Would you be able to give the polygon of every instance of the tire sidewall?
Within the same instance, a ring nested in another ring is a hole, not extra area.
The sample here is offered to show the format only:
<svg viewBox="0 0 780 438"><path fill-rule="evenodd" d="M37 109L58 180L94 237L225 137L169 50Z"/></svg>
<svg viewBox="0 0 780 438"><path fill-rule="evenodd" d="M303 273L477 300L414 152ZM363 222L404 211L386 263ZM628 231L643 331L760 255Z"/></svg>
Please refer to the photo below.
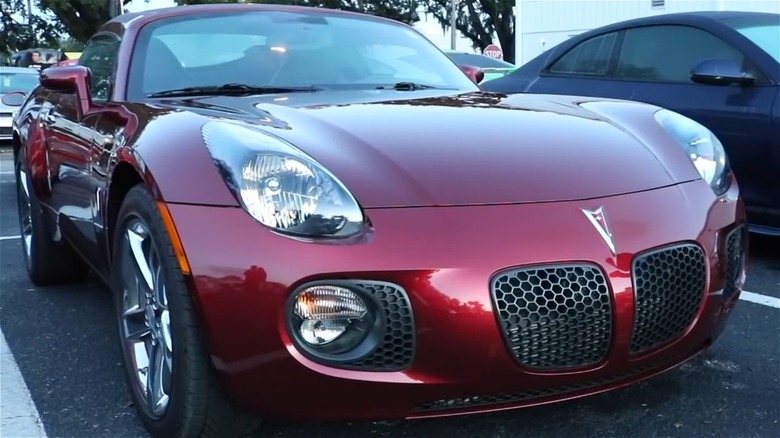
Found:
<svg viewBox="0 0 780 438"><path fill-rule="evenodd" d="M28 197L30 205L31 237L29 247L25 250L24 236L22 236L22 249L25 266L29 276L33 276L35 268L34 261L37 254L36 245L39 239L36 228L39 227L40 218L36 216L35 212L40 207L35 197L34 188L29 173L29 169L26 163L26 154L24 149L20 149L16 155L14 171L17 188L17 220L20 231L23 232L21 207L22 199L22 183L21 170L25 169L26 182L28 189Z"/></svg>
<svg viewBox="0 0 780 438"><path fill-rule="evenodd" d="M208 366L206 362L200 363L187 359L187 346L199 340L191 338L193 334L182 312L185 307L182 301L187 294L184 277L172 252L170 241L151 193L144 186L136 186L128 194L120 209L113 238L113 257L111 283L116 310L118 335L124 361L126 375L134 403L142 421L153 435L170 437L177 436L183 422L192 421L193 413L187 406L187 394L193 392L191 386L199 384L204 379L192 379L203 372L197 367ZM173 347L172 362L173 374L168 409L161 417L155 417L146 405L137 385L133 361L124 343L122 326L123 292L121 265L123 258L129 256L126 240L124 236L128 224L135 219L139 219L145 224L149 231L162 265L166 287L169 313L171 320L171 334Z"/></svg>

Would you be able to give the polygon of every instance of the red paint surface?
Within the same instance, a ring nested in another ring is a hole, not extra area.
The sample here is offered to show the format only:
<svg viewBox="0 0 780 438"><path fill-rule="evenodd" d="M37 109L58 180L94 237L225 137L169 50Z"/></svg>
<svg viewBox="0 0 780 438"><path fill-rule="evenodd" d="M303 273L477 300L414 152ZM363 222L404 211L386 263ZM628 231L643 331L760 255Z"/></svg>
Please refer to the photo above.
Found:
<svg viewBox="0 0 780 438"><path fill-rule="evenodd" d="M302 418L409 417L415 405L443 398L498 394L546 388L625 372L650 363L656 364L651 374L691 358L716 338L725 323L721 316L724 267L721 253L726 233L743 214L735 186L719 201L701 181L644 193L584 201L522 205L367 210L374 232L367 242L350 245L329 245L304 243L269 232L241 209L170 205L193 272L196 297L203 314L207 337L216 363L233 394L244 404L270 415ZM615 306L615 339L607 362L582 372L539 374L519 369L506 348L490 302L489 279L495 272L512 266L561 261L585 261L599 264L610 278ZM417 350L413 366L405 372L379 373L338 370L311 362L297 351L285 330L283 305L290 291L304 281L332 278L354 278L389 281L401 285L410 294L417 330ZM710 274L705 306L686 336L643 357L632 359L627 356L635 310L629 270L634 253L676 241L697 241L707 252ZM618 254L615 258L579 209L592 209L602 205L608 213ZM631 382L637 378L578 393L512 405L482 407L473 411L514 407L602 391ZM205 233L203 224L220 224Z"/></svg>

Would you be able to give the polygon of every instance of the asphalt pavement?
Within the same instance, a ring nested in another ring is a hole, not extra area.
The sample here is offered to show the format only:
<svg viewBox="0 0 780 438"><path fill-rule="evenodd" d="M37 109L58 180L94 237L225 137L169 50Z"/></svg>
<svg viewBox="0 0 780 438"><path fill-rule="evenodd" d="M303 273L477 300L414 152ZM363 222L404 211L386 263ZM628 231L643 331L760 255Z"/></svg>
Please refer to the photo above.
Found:
<svg viewBox="0 0 780 438"><path fill-rule="evenodd" d="M498 413L440 419L388 422L267 424L267 436L317 438L322 437L424 437L433 438L584 437L780 437L780 308L742 300L736 308L726 332L711 349L680 368L625 389L560 404ZM96 282L58 287L40 288L32 286L24 270L17 223L14 183L9 154L0 152L0 326L49 437L147 437L134 414L122 368L112 307L106 288ZM753 239L746 290L761 295L780 299L780 239ZM4 372L2 386L10 385Z"/></svg>

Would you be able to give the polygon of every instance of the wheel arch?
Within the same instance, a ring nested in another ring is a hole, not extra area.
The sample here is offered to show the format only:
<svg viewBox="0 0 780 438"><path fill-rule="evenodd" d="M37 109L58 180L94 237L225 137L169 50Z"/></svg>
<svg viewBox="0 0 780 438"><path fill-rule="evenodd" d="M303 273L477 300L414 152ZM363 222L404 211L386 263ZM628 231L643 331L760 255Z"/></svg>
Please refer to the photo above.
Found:
<svg viewBox="0 0 780 438"><path fill-rule="evenodd" d="M120 209L123 201L129 191L135 186L144 182L143 178L133 165L126 161L120 161L114 168L108 189L108 197L106 205L106 233L107 245L109 257L113 259L114 232Z"/></svg>

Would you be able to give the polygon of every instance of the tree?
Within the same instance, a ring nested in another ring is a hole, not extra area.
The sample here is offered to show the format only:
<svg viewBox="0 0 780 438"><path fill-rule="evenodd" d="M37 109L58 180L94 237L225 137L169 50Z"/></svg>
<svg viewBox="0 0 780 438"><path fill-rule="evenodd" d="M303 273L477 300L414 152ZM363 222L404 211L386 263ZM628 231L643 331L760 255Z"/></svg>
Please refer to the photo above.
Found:
<svg viewBox="0 0 780 438"><path fill-rule="evenodd" d="M21 50L36 47L56 47L61 28L57 23L37 14L28 14L26 0L0 0L0 53L8 55Z"/></svg>
<svg viewBox="0 0 780 438"><path fill-rule="evenodd" d="M41 10L50 11L60 21L70 36L78 41L85 42L106 22L111 18L110 7L110 2L106 0L36 0ZM414 0L274 0L269 1L257 0L247 0L246 2L289 4L295 4L358 11L384 16L409 23L418 20L417 16L411 12ZM177 0L177 4L236 3L240 0ZM131 0L120 0L124 6ZM23 0L1 0L20 2Z"/></svg>
<svg viewBox="0 0 780 438"><path fill-rule="evenodd" d="M37 0L40 9L50 12L56 17L63 26L68 34L74 39L78 41L85 42L106 22L111 19L110 8L110 2L106 0ZM123 0L122 4L129 3L130 0Z"/></svg>
<svg viewBox="0 0 780 438"><path fill-rule="evenodd" d="M515 44L513 0L459 0L456 6L456 29L472 42L473 47L482 50L489 45L494 43L493 36L495 34L503 51L505 61L514 63ZM451 0L426 0L426 10L441 24L443 29L447 29L450 25L451 13Z"/></svg>
<svg viewBox="0 0 780 438"><path fill-rule="evenodd" d="M320 7L366 13L396 20L409 24L419 21L419 18L416 13L417 0L246 0L245 3L288 4L306 6ZM236 0L178 0L177 4L231 3L239 2Z"/></svg>
<svg viewBox="0 0 780 438"><path fill-rule="evenodd" d="M70 37L61 39L58 44L60 49L64 52L79 52L83 51L84 47L83 43Z"/></svg>

